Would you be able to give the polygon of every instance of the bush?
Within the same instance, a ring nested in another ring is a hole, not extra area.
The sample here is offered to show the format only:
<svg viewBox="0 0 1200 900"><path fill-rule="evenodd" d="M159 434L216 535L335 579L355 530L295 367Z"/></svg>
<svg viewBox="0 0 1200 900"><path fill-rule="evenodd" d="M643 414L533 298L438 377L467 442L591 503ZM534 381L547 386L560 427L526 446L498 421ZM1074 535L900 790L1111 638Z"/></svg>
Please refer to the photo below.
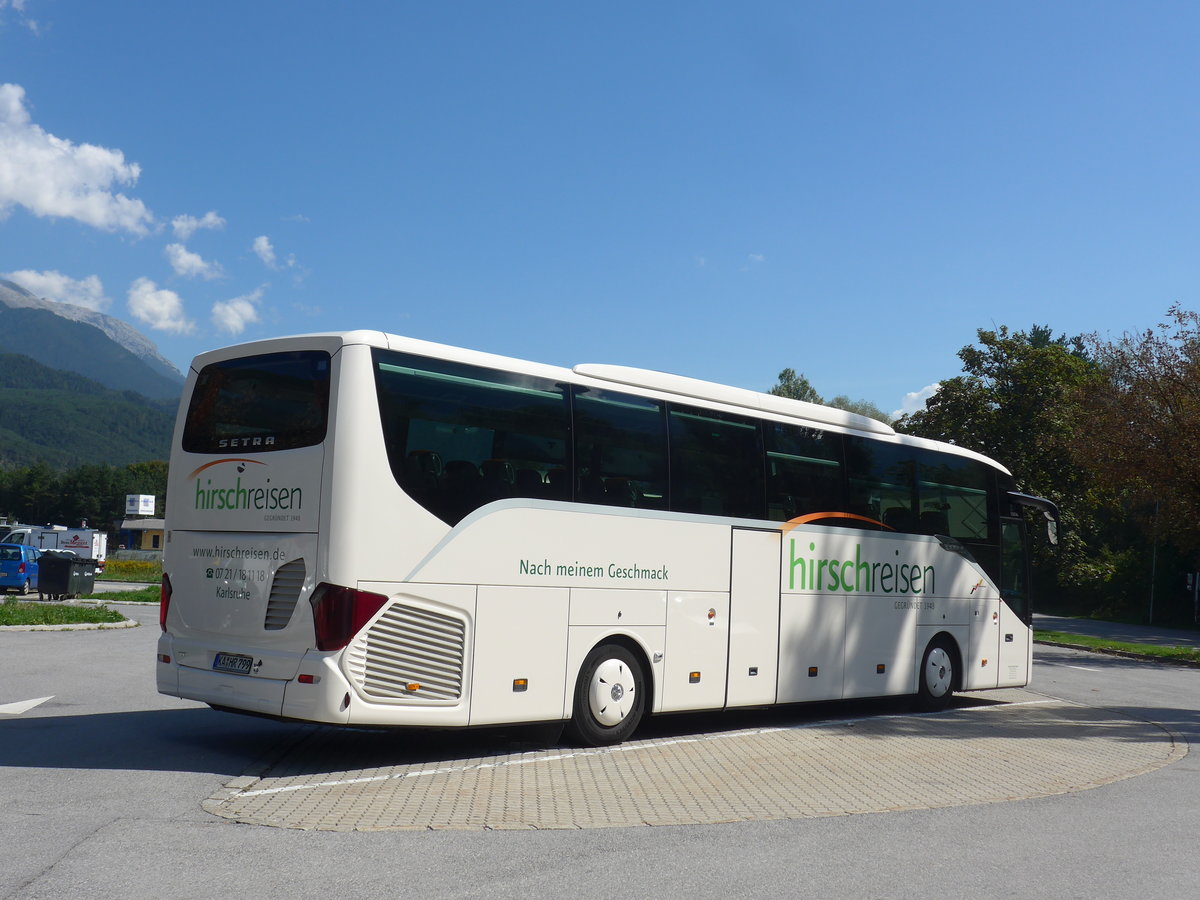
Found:
<svg viewBox="0 0 1200 900"><path fill-rule="evenodd" d="M162 564L158 561L132 560L118 560L111 559L106 563L103 580L144 582L149 583L156 583L161 581L162 575Z"/></svg>

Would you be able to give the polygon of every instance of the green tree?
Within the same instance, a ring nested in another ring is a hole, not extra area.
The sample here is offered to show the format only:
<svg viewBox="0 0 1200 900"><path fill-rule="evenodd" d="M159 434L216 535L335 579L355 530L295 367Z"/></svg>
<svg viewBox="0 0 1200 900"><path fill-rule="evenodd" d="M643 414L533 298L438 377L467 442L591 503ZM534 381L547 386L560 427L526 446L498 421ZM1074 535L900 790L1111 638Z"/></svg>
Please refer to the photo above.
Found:
<svg viewBox="0 0 1200 900"><path fill-rule="evenodd" d="M1175 305L1168 310L1168 321L1142 333L1107 342L1092 334L1088 343L1098 363L1096 371L1076 393L1076 401L1082 412L1070 444L1075 456L1108 490L1122 495L1153 538L1162 539L1192 557L1200 556L1200 315Z"/></svg>
<svg viewBox="0 0 1200 900"><path fill-rule="evenodd" d="M121 500L121 510L124 511L124 494L155 494L157 515L161 518L166 513L166 495L168 475L168 464L164 461L156 460L129 464L125 469Z"/></svg>
<svg viewBox="0 0 1200 900"><path fill-rule="evenodd" d="M63 505L61 524L76 525L85 520L93 527L108 528L111 522L112 497L119 490L117 470L113 466L100 464L87 464L64 473L61 483Z"/></svg>
<svg viewBox="0 0 1200 900"><path fill-rule="evenodd" d="M878 420L887 424L892 424L892 417L885 413L874 404L866 400L851 400L847 395L840 395L827 401L827 405L860 415Z"/></svg>
<svg viewBox="0 0 1200 900"><path fill-rule="evenodd" d="M844 394L827 401L818 393L805 376L791 368L785 368L779 373L778 383L768 391L773 395L839 408L856 414L866 416L890 424L892 420L889 416L873 404L865 400L854 401Z"/></svg>
<svg viewBox="0 0 1200 900"><path fill-rule="evenodd" d="M62 497L60 475L44 462L39 462L21 472L15 482L15 498L22 519L33 524L42 524L51 522L60 509Z"/></svg>
<svg viewBox="0 0 1200 900"><path fill-rule="evenodd" d="M773 395L819 404L824 402L821 396L812 386L805 375L796 373L792 368L785 368L779 374L777 384L768 391Z"/></svg>
<svg viewBox="0 0 1200 900"><path fill-rule="evenodd" d="M1075 427L1074 389L1085 382L1096 367L1085 351L1082 338L1051 337L1049 328L1037 325L1028 332L1011 332L1004 326L994 331L979 329L977 345L963 347L958 354L963 363L964 375L943 380L937 393L927 401L925 409L901 418L897 427L905 432L957 444L992 457L1008 467L1026 489L1057 500L1077 497L1086 474L1075 464L1068 441Z"/></svg>
<svg viewBox="0 0 1200 900"><path fill-rule="evenodd" d="M126 494L154 494L159 515L164 514L168 464L162 460L129 464L120 468L107 464L86 464L59 474L44 462L18 469L0 470L0 514L30 524L59 524L76 527L85 519L89 526L112 532L124 518Z"/></svg>
<svg viewBox="0 0 1200 900"><path fill-rule="evenodd" d="M1039 541L1039 582L1043 599L1092 602L1102 593L1121 561L1111 545L1113 497L1098 489L1088 470L1076 460L1071 447L1079 422L1078 389L1092 378L1097 369L1081 337L1054 336L1048 326L1034 326L1029 332L1010 332L1007 327L977 331L978 343L959 350L965 374L945 380L923 410L901 418L897 430L958 445L985 454L1009 468L1022 490L1055 500L1063 514L1064 534L1061 548L1053 553Z"/></svg>

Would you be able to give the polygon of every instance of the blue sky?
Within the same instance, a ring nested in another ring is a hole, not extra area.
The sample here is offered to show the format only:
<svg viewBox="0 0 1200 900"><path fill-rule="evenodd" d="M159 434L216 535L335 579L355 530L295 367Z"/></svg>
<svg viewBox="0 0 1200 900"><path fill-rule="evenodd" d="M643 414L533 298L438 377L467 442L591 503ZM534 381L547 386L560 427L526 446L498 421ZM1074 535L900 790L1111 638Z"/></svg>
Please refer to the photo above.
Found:
<svg viewBox="0 0 1200 900"><path fill-rule="evenodd" d="M1048 324L1058 332L1117 335L1154 326L1172 303L1200 308L1200 4L1185 2L608 2L368 2L0 0L0 273L46 296L94 306L138 326L182 369L195 353L229 343L296 332L373 328L561 365L605 361L767 390L785 366L803 372L826 398L842 393L895 411L905 396L961 372L955 353L982 327Z"/></svg>

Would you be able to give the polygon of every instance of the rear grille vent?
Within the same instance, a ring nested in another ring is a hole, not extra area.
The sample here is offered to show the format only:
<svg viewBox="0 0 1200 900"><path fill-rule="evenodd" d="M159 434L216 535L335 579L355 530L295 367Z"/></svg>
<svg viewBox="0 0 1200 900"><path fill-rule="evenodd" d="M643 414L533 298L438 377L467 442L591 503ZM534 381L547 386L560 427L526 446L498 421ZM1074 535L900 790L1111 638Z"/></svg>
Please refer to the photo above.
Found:
<svg viewBox="0 0 1200 900"><path fill-rule="evenodd" d="M462 696L466 623L458 618L398 603L391 606L368 630L353 641L347 652L346 663L348 672L364 694L377 699L422 699L440 701L457 700Z"/></svg>
<svg viewBox="0 0 1200 900"><path fill-rule="evenodd" d="M306 567L303 559L296 559L285 564L276 571L268 600L264 622L264 630L280 630L286 627L291 619L306 577Z"/></svg>

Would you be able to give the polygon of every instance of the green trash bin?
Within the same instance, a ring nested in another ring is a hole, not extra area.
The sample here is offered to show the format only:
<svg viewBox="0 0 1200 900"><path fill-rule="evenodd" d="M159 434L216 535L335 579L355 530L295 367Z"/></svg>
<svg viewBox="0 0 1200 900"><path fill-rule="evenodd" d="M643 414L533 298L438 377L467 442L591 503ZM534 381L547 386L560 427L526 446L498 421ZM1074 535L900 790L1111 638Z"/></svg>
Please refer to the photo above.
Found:
<svg viewBox="0 0 1200 900"><path fill-rule="evenodd" d="M97 560L77 557L72 553L61 551L49 550L42 553L39 563L39 577L38 586L39 600L47 597L52 600L62 600L93 592Z"/></svg>

